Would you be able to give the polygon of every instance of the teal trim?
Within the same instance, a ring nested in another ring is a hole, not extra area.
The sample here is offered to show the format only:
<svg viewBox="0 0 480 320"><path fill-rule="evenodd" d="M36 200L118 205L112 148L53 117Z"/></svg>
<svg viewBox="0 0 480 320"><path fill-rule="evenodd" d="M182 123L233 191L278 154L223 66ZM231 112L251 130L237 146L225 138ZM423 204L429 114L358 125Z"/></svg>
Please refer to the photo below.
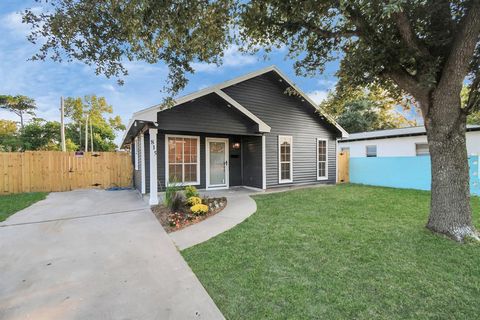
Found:
<svg viewBox="0 0 480 320"><path fill-rule="evenodd" d="M430 190L431 184L431 165L429 156L419 156L415 157L371 157L351 158L349 170L351 183L401 188L406 188L424 190ZM470 185L471 193L475 195L480 195L479 164L479 156L469 156L470 177Z"/></svg>

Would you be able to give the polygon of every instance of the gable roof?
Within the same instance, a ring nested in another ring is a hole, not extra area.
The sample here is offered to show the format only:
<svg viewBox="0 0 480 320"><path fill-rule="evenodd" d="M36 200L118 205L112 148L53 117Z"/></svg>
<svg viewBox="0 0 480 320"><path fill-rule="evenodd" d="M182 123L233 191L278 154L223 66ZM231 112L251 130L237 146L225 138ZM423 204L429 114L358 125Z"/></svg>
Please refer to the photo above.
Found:
<svg viewBox="0 0 480 320"><path fill-rule="evenodd" d="M371 131L355 133L350 134L347 138L343 138L338 142L347 142L367 140L381 139L410 136L417 136L426 134L426 130L424 126L414 126L416 127L411 127L392 129ZM467 125L466 131L480 131L480 125Z"/></svg>
<svg viewBox="0 0 480 320"><path fill-rule="evenodd" d="M222 89L226 88L239 83L273 71L287 83L291 87L312 107L341 133L343 137L348 137L348 133L330 116L322 112L310 98L301 90L284 74L274 65L244 75L198 91L175 99L172 108L212 93L215 93L223 99L257 124L260 132L270 132L270 127L246 108L225 93ZM169 107L164 107L162 103L148 108L135 112L130 120L121 145L123 145L130 129L134 122L140 120L153 122L157 122L157 113L169 109Z"/></svg>

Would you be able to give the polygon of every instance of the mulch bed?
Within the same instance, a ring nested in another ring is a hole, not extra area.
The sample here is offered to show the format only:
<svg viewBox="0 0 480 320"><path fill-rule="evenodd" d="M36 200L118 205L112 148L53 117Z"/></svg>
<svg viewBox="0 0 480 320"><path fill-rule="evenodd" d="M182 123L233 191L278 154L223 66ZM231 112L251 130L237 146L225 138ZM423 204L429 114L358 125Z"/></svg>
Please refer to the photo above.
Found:
<svg viewBox="0 0 480 320"><path fill-rule="evenodd" d="M226 207L227 203L227 199L224 197L220 198L210 198L206 199L209 207L208 213L204 215L195 215L189 212L188 206L176 212L172 213L170 209L161 204L151 207L152 212L153 212L163 227L168 233L180 230L186 227L202 221L220 212ZM174 226L171 222L174 218L177 223Z"/></svg>

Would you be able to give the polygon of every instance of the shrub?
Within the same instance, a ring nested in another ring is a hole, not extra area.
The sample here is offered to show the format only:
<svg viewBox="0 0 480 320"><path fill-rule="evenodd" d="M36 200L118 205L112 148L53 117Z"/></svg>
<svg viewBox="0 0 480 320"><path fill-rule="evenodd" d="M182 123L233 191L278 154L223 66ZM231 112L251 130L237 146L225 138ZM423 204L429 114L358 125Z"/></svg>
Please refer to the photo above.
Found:
<svg viewBox="0 0 480 320"><path fill-rule="evenodd" d="M190 197L189 197L187 201L188 205L193 206L199 204L203 203L202 202L202 199L198 197L194 196Z"/></svg>
<svg viewBox="0 0 480 320"><path fill-rule="evenodd" d="M192 197L199 197L199 193L195 186L186 186L185 189L185 195L187 199L191 198Z"/></svg>
<svg viewBox="0 0 480 320"><path fill-rule="evenodd" d="M166 187L165 194L164 203L166 207L172 210L177 210L180 206L179 201L182 201L183 196L182 195L179 191L181 190L177 183L173 182L174 183L169 183Z"/></svg>
<svg viewBox="0 0 480 320"><path fill-rule="evenodd" d="M197 204L191 207L192 214L193 212L196 215L203 215L207 213L208 213L209 207L207 205L201 204Z"/></svg>

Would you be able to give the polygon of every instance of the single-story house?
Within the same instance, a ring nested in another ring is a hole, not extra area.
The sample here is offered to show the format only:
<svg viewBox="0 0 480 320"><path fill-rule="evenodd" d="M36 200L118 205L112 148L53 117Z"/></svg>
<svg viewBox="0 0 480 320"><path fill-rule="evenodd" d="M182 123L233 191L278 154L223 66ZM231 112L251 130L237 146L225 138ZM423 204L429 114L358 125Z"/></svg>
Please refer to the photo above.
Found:
<svg viewBox="0 0 480 320"><path fill-rule="evenodd" d="M200 189L213 189L243 186L260 189L311 183L336 183L336 146L339 138L348 136L347 132L327 115L320 112L312 101L274 65L179 98L168 108L158 105L135 112L129 123L122 143L123 147L130 145L134 164L134 185L142 194L150 193L150 204L158 203L157 193L171 183L183 185L193 185Z"/></svg>
<svg viewBox="0 0 480 320"><path fill-rule="evenodd" d="M429 150L425 128L421 127L414 127L357 133L353 133L338 142L340 151L349 152L349 168L348 173L350 182L362 184L400 188L407 188L425 190L430 190L432 173ZM479 159L480 151L480 125L467 125L466 139L470 178L470 190L472 195L480 195L480 181L479 177L480 167Z"/></svg>
<svg viewBox="0 0 480 320"><path fill-rule="evenodd" d="M426 133L424 126L402 128L355 133L352 133L347 137L342 138L339 142L340 151L348 151L351 157L395 157L422 156L429 155L429 151ZM468 154L480 155L480 125L467 125L466 141Z"/></svg>

